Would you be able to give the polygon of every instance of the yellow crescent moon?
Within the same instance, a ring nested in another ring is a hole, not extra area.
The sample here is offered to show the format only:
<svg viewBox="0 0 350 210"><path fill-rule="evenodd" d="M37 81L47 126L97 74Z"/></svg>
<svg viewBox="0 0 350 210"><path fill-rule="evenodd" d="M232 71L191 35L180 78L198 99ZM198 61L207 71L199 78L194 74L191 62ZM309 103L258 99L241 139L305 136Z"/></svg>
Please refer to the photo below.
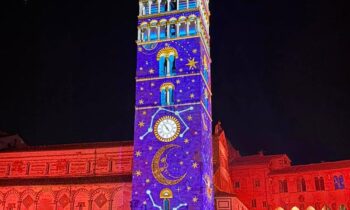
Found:
<svg viewBox="0 0 350 210"><path fill-rule="evenodd" d="M173 148L179 148L180 146L174 144L170 144L162 147L157 151L153 158L152 163L152 171L153 175L158 182L164 185L173 185L177 184L182 181L185 177L187 173L186 173L177 179L173 180L170 180L163 176L162 172L164 172L160 169L159 165L161 157L166 150Z"/></svg>

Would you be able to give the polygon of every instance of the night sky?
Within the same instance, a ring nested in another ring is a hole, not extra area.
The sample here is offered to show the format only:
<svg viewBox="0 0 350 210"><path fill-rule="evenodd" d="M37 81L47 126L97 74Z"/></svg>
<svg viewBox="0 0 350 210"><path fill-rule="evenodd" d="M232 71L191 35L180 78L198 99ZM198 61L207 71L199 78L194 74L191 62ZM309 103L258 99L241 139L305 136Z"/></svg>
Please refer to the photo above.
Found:
<svg viewBox="0 0 350 210"><path fill-rule="evenodd" d="M268 154L287 153L295 164L345 159L350 159L350 75L349 13L344 1L278 0L212 0L210 4L211 15L211 32L213 92L213 124L220 120L231 143L244 154L254 154L261 150ZM86 0L62 1L28 1L7 1L7 5L0 6L0 130L20 134L29 145L41 145L133 139L133 132L136 50L138 4L137 0L92 1Z"/></svg>

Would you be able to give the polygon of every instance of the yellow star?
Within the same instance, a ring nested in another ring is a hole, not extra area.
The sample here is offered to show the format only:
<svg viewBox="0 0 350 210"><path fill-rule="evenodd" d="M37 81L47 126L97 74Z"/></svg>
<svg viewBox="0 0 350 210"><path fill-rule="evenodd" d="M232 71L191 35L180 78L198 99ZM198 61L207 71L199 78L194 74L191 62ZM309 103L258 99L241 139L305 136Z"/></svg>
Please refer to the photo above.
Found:
<svg viewBox="0 0 350 210"><path fill-rule="evenodd" d="M141 127L139 128L144 127L145 123L142 121L141 120L138 124L138 126Z"/></svg>
<svg viewBox="0 0 350 210"><path fill-rule="evenodd" d="M192 51L194 54L197 53L197 49L193 49Z"/></svg>
<svg viewBox="0 0 350 210"><path fill-rule="evenodd" d="M179 164L182 165L183 165L183 161L180 161Z"/></svg>
<svg viewBox="0 0 350 210"><path fill-rule="evenodd" d="M143 110L142 115L146 115L147 113L148 112L144 111Z"/></svg>
<svg viewBox="0 0 350 210"><path fill-rule="evenodd" d="M198 199L195 195L195 198L194 196L192 200L195 204L198 200Z"/></svg>
<svg viewBox="0 0 350 210"><path fill-rule="evenodd" d="M136 176L141 176L142 174L143 173L139 170L138 170L135 172Z"/></svg>
<svg viewBox="0 0 350 210"><path fill-rule="evenodd" d="M194 93L190 94L190 98L193 99L194 98L194 94L192 94Z"/></svg>
<svg viewBox="0 0 350 210"><path fill-rule="evenodd" d="M136 151L135 154L136 157L140 157L141 156L141 152L140 151Z"/></svg>
<svg viewBox="0 0 350 210"><path fill-rule="evenodd" d="M189 66L189 68L190 70L195 69L197 68L196 64L199 62L195 61L195 58L191 58L193 59L188 59L188 63L185 65Z"/></svg>
<svg viewBox="0 0 350 210"><path fill-rule="evenodd" d="M192 120L192 116L190 114L187 118L187 120L191 121Z"/></svg>
<svg viewBox="0 0 350 210"><path fill-rule="evenodd" d="M146 183L150 183L150 179L146 179Z"/></svg>
<svg viewBox="0 0 350 210"><path fill-rule="evenodd" d="M139 52L142 52L142 48L140 46L138 49Z"/></svg>
<svg viewBox="0 0 350 210"><path fill-rule="evenodd" d="M189 139L185 139L184 142L185 144L189 143Z"/></svg>
<svg viewBox="0 0 350 210"><path fill-rule="evenodd" d="M192 167L195 168L193 169L198 168L198 163L194 162L192 165Z"/></svg>
<svg viewBox="0 0 350 210"><path fill-rule="evenodd" d="M139 101L139 105L140 103L141 105L145 103L144 102L141 98Z"/></svg>
<svg viewBox="0 0 350 210"><path fill-rule="evenodd" d="M150 74L154 74L155 70L154 69L150 69L149 72Z"/></svg>
<svg viewBox="0 0 350 210"><path fill-rule="evenodd" d="M191 189L191 187L189 186L187 186L187 191L190 191Z"/></svg>
<svg viewBox="0 0 350 210"><path fill-rule="evenodd" d="M176 84L180 84L180 80L178 80L180 79L176 80Z"/></svg>

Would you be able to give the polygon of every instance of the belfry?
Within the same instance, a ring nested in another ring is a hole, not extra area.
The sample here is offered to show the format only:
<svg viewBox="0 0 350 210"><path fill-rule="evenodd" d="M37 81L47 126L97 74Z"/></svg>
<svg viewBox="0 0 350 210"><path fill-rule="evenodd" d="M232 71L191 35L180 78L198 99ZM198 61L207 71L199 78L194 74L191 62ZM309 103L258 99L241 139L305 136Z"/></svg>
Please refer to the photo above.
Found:
<svg viewBox="0 0 350 210"><path fill-rule="evenodd" d="M214 209L212 152L211 93L209 31L209 15L208 0L168 0L148 1L140 0L139 5L137 53L135 121L134 138L134 148L135 156L133 160L132 191L131 205L133 210L146 209L175 210L179 209L210 210Z"/></svg>

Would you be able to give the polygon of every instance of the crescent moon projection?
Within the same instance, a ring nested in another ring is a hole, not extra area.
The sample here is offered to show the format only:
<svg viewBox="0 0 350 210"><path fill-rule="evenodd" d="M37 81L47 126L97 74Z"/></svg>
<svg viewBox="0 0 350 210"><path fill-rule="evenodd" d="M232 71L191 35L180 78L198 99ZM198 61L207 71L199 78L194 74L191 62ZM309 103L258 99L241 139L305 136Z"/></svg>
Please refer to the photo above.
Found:
<svg viewBox="0 0 350 210"><path fill-rule="evenodd" d="M188 173L186 173L177 179L172 180L168 179L162 174L165 170L167 166L162 168L159 166L161 159L161 157L167 150L175 148L180 148L180 146L178 145L173 144L169 144L160 148L156 153L153 158L152 163L152 171L153 175L158 182L164 185L173 185L177 184L183 180L187 174Z"/></svg>

